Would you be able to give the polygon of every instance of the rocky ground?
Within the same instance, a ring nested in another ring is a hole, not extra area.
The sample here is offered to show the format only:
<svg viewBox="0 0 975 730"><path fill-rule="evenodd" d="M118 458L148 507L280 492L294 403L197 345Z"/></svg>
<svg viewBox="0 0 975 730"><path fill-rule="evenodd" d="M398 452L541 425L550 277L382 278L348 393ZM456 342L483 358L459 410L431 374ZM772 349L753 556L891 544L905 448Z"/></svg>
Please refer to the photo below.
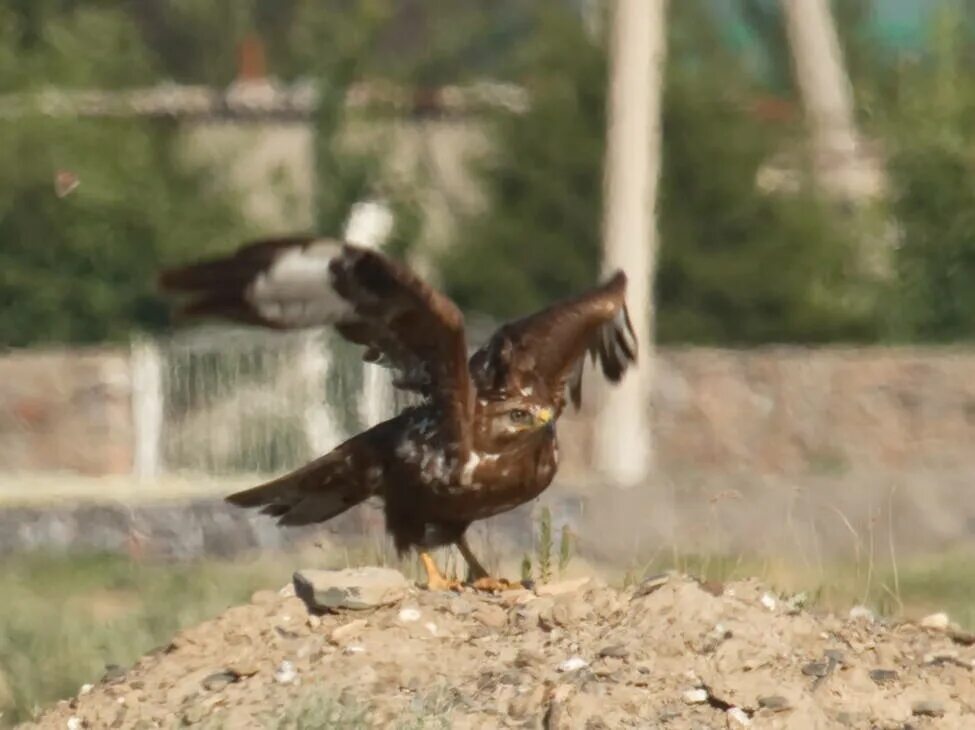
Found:
<svg viewBox="0 0 975 730"><path fill-rule="evenodd" d="M29 728L162 728L193 726L213 728L424 727L471 728L524 727L565 728L822 728L975 728L975 637L958 630L941 614L917 623L886 623L863 609L844 617L818 615L803 609L801 597L773 596L754 580L711 586L680 575L660 576L622 591L585 579L496 595L428 592L411 587L395 570L333 573L309 572L281 591L258 592L250 602L183 633L127 670L113 668L100 680L50 710Z"/></svg>

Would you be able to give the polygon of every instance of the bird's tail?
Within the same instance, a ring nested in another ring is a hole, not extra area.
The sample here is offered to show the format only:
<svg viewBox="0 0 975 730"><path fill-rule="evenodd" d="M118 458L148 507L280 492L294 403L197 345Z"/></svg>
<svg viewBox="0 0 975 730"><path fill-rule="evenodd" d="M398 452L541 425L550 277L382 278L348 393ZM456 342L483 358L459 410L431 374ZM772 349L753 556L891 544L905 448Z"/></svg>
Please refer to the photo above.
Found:
<svg viewBox="0 0 975 730"><path fill-rule="evenodd" d="M323 522L344 512L375 494L381 483L382 471L359 442L365 433L339 446L328 454L294 471L261 485L228 496L225 501L242 508L260 508L260 512L278 518L278 525L297 526Z"/></svg>

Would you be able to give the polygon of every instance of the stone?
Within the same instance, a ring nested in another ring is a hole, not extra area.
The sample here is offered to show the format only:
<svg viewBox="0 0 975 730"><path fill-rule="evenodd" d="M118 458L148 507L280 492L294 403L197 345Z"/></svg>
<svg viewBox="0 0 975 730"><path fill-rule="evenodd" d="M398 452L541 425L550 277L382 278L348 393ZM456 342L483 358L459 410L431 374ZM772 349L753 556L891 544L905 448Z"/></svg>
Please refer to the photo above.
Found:
<svg viewBox="0 0 975 730"><path fill-rule="evenodd" d="M404 607L398 612L397 619L403 623L407 623L419 621L423 614L417 609L413 607Z"/></svg>
<svg viewBox="0 0 975 730"><path fill-rule="evenodd" d="M503 609L496 605L489 604L477 609L473 614L473 618L483 625L491 628L498 629L506 625L507 621L507 614Z"/></svg>
<svg viewBox="0 0 975 730"><path fill-rule="evenodd" d="M334 570L298 570L293 577L295 591L310 610L319 612L340 609L365 610L395 603L405 597L410 584L400 572L389 568L367 567L354 569Z"/></svg>
<svg viewBox="0 0 975 730"><path fill-rule="evenodd" d="M816 677L825 677L830 671L830 665L825 662L812 662L803 666L801 670L804 675Z"/></svg>
<svg viewBox="0 0 975 730"><path fill-rule="evenodd" d="M875 614L867 607L858 605L851 608L848 614L849 620L862 621L869 623L873 623L875 620Z"/></svg>
<svg viewBox="0 0 975 730"><path fill-rule="evenodd" d="M702 704L708 701L708 690L701 688L696 688L685 691L681 697L685 703L691 705L698 704Z"/></svg>
<svg viewBox="0 0 975 730"><path fill-rule="evenodd" d="M879 684L896 680L898 676L897 670L883 669L875 669L870 671L869 676L874 682Z"/></svg>
<svg viewBox="0 0 975 730"><path fill-rule="evenodd" d="M750 727L752 723L751 719L745 711L739 707L730 707L726 713L728 726L732 728L745 727Z"/></svg>
<svg viewBox="0 0 975 730"><path fill-rule="evenodd" d="M769 611L775 611L777 606L777 602L776 598L769 593L764 593L760 599L761 604Z"/></svg>
<svg viewBox="0 0 975 730"><path fill-rule="evenodd" d="M281 662L281 663L275 671L274 676L275 681L281 684L289 684L295 681L297 677L297 671L292 662L286 660Z"/></svg>
<svg viewBox="0 0 975 730"><path fill-rule="evenodd" d="M625 645L621 644L615 644L606 646L599 650L598 656L603 657L624 658L629 655L629 651Z"/></svg>
<svg viewBox="0 0 975 730"><path fill-rule="evenodd" d="M945 713L945 707L943 703L936 701L926 700L928 701L917 701L912 704L912 714L916 716L931 717L942 717Z"/></svg>
<svg viewBox="0 0 975 730"><path fill-rule="evenodd" d="M224 670L207 676L202 682L203 688L209 691L217 691L239 680L240 676L235 672Z"/></svg>
<svg viewBox="0 0 975 730"><path fill-rule="evenodd" d="M773 712L778 712L790 709L791 704L786 697L779 695L773 695L760 697L757 700L759 707L769 710Z"/></svg>
<svg viewBox="0 0 975 730"><path fill-rule="evenodd" d="M637 586L633 595L634 599L643 597L649 595L657 590L667 583L670 578L669 574L659 574L643 579Z"/></svg>
<svg viewBox="0 0 975 730"><path fill-rule="evenodd" d="M590 664L586 660L578 656L573 656L561 662L557 667L557 671L565 673L574 672L586 667Z"/></svg>
<svg viewBox="0 0 975 730"><path fill-rule="evenodd" d="M948 614L943 612L938 612L926 616L920 620L920 625L921 627L935 630L944 631L948 629L950 625L950 620Z"/></svg>

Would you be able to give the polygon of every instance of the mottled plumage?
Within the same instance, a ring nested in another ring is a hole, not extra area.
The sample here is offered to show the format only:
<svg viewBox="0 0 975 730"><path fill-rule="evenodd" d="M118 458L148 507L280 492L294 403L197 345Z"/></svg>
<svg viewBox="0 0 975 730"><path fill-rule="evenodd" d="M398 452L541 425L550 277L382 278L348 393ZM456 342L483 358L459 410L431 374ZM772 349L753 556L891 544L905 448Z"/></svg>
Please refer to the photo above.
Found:
<svg viewBox="0 0 975 730"><path fill-rule="evenodd" d="M399 551L418 547L434 587L444 584L425 549L457 543L476 577L487 577L463 538L470 523L511 509L538 496L551 482L559 466L555 424L569 399L579 407L583 365L588 354L610 381L617 382L636 357L637 345L625 305L626 276L620 271L602 286L502 327L468 361L463 318L456 305L401 264L378 252L329 239L291 238L250 244L230 256L168 271L160 278L164 288L190 296L183 312L281 329L332 325L345 338L364 347L366 360L395 370L394 386L422 395L422 403L357 435L310 464L270 482L227 497L230 502L275 516L283 526L323 522L374 495L383 498L387 527Z"/></svg>

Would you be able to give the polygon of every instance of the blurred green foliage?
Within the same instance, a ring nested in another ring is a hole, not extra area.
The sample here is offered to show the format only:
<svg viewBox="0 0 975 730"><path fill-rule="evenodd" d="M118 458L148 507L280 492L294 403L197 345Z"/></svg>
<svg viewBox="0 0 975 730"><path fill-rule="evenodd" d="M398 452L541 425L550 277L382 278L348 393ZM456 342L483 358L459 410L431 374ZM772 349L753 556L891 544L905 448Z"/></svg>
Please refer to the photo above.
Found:
<svg viewBox="0 0 975 730"><path fill-rule="evenodd" d="M821 341L870 338L871 320L846 302L848 289L857 287L854 234L807 188L792 196L756 190L758 168L794 136L796 130L763 123L751 113L750 103L760 92L736 56L722 46L716 20L698 1L672 5L663 125L664 151L659 207L660 251L657 285L658 337L665 342L744 344L777 341ZM495 124L498 152L481 169L489 201L488 209L465 225L465 239L444 261L448 291L464 306L504 317L515 316L594 283L599 273L602 160L605 126L606 50L570 13L549 12L522 61L532 101L529 114L502 116Z"/></svg>
<svg viewBox="0 0 975 730"><path fill-rule="evenodd" d="M768 121L755 113L755 102L772 94L795 104L788 48L776 2L737 0L717 13L711 0L671 3L659 215L660 243L656 296L658 337L665 342L743 345L770 342L877 341L950 341L975 335L975 234L970 223L975 177L971 156L975 87L965 72L973 52L971 12L965 3L944 1L924 49L897 56L881 49L872 33L868 0L840 0L835 6L864 129L885 148L892 189L886 206L865 216L850 215L816 196L804 173L802 115ZM60 87L121 88L167 80L223 86L235 79L238 43L255 31L266 41L269 71L283 79L310 78L323 98L316 119L317 229L338 234L353 202L378 193L391 201L398 215L391 251L403 256L421 234L416 184L385 179L380 170L384 150L354 151L338 141L349 120L342 99L352 82L390 79L422 87L487 77L521 83L530 92L531 110L525 115L498 114L488 121L497 153L476 163L489 206L483 213L464 217L455 246L442 258L442 280L463 307L499 317L515 316L593 283L598 276L607 64L603 33L578 12L586 3L552 0L542 3L412 0L136 0L124 4L92 0L12 0L0 7L0 92ZM214 190L203 172L182 166L175 151L176 129L163 122L56 120L40 116L0 121L0 343L95 342L167 326L166 309L154 291L153 276L161 265L233 245L247 233L236 202ZM754 184L761 167L783 152L791 153L800 185L796 194L765 192ZM893 231L892 275L882 287L864 269L857 250L876 243L878 227ZM62 168L78 176L81 186L66 198L54 195L53 175ZM732 6L737 30L731 34L727 14Z"/></svg>

